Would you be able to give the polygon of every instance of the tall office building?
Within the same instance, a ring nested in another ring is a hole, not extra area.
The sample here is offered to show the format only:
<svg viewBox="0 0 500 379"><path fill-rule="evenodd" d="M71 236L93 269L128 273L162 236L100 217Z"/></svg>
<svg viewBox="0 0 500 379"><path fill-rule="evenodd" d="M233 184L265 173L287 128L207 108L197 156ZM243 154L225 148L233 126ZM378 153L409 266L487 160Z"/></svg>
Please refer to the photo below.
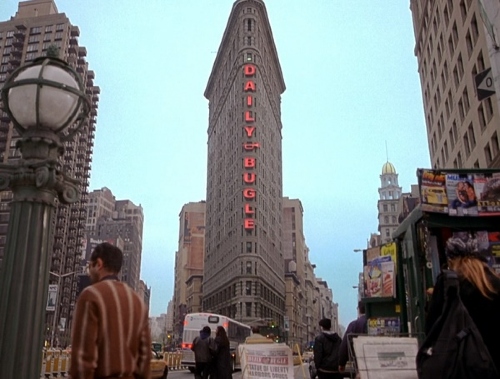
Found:
<svg viewBox="0 0 500 379"><path fill-rule="evenodd" d="M139 291L141 262L142 254L142 244L144 217L142 205L135 205L131 200L117 200L114 204L114 209L111 216L103 215L96 220L95 230L88 232L88 240L87 255L92 247L92 240L96 243L109 242L121 248L123 252L123 261L122 268L120 273L122 281L126 283L136 291ZM93 197L94 201L97 198Z"/></svg>
<svg viewBox="0 0 500 379"><path fill-rule="evenodd" d="M88 69L86 58L86 48L78 45L79 27L72 25L65 13L59 13L54 0L34 0L20 2L16 14L8 20L0 23L0 88L6 80L9 74L22 65L44 55L51 44L60 48L60 58L68 62L80 74L87 95L91 102L91 114L73 141L65 143L65 152L59 163L62 172L80 180L81 197L79 202L71 205L60 205L57 211L51 267L50 283L58 285L57 303L54 311L48 311L46 319L47 340L66 345L69 340L69 329L77 291L77 273L81 271L80 262L85 227L88 180L90 176L90 168L99 95L99 87L93 85L94 72ZM21 157L15 146L19 137L6 113L0 111L0 156L3 163L16 161ZM3 255L7 227L9 220L9 203L12 197L10 192L1 192L0 197L0 260Z"/></svg>
<svg viewBox="0 0 500 379"><path fill-rule="evenodd" d="M380 243L384 244L392 241L392 232L395 231L399 223L398 217L399 213L398 206L399 200L401 196L402 190L398 183L398 175L393 164L387 161L382 168L382 174L380 175L381 187L379 187L378 214L378 230L380 234Z"/></svg>
<svg viewBox="0 0 500 379"><path fill-rule="evenodd" d="M101 217L108 218L112 218L115 210L116 199L111 190L104 186L103 188L95 190L89 193L88 200L86 205L87 211L86 226L86 230L87 234L91 234L95 233L96 229L97 222Z"/></svg>
<svg viewBox="0 0 500 379"><path fill-rule="evenodd" d="M187 203L183 206L179 215L179 235L178 248L175 258L175 273L174 292L172 308L172 312L175 339L179 340L182 336L184 317L187 313L199 312L202 311L201 305L204 262L205 236L205 219L206 205L205 201Z"/></svg>
<svg viewBox="0 0 500 379"><path fill-rule="evenodd" d="M239 0L234 2L208 82L205 93L209 103L208 149L205 258L203 292L203 309L225 314L247 322L262 318L271 318L281 325L284 319L285 301L284 263L282 237L282 150L281 95L286 89L266 9L263 0ZM252 282L250 289L245 286L247 282Z"/></svg>
<svg viewBox="0 0 500 379"><path fill-rule="evenodd" d="M438 1L422 0L410 0L410 7L412 12L415 38L415 53L417 57L427 129L428 141L432 167L437 168L477 168L500 167L500 150L498 137L500 118L497 94L479 101L476 93L475 76L491 67L484 27L478 1L466 0L442 0Z"/></svg>

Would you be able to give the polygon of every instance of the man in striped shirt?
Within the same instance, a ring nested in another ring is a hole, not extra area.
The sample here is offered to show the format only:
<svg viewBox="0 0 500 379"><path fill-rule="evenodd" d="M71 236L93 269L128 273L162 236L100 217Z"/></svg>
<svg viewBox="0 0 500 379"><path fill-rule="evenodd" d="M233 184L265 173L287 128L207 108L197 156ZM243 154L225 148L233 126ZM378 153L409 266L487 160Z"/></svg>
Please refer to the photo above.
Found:
<svg viewBox="0 0 500 379"><path fill-rule="evenodd" d="M72 335L72 345L70 375L72 379L120 378L125 379L150 379L151 339L148 320L148 311L142 299L126 284L119 281L117 275L121 270L123 255L120 249L108 243L103 243L96 246L91 255L88 269L92 284L81 293L78 299L73 320Z"/></svg>

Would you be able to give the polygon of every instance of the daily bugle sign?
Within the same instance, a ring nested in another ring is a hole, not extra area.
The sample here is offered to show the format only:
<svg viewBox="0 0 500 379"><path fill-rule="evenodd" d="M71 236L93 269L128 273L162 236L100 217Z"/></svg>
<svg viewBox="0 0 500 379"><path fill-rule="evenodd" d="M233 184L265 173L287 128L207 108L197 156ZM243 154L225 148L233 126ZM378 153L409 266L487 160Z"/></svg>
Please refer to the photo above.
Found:
<svg viewBox="0 0 500 379"><path fill-rule="evenodd" d="M243 190L243 197L245 201L244 206L244 229L251 230L255 228L255 210L252 205L256 200L256 157L249 155L260 148L260 143L255 140L255 131L256 127L255 120L255 115L252 109L255 101L254 96L256 89L256 84L254 80L256 73L256 66L252 64L247 64L243 66L245 81L243 90L245 97L246 110L244 112L244 120L245 122L243 127L245 136L248 140L242 144L245 153L243 157L243 181L245 186Z"/></svg>

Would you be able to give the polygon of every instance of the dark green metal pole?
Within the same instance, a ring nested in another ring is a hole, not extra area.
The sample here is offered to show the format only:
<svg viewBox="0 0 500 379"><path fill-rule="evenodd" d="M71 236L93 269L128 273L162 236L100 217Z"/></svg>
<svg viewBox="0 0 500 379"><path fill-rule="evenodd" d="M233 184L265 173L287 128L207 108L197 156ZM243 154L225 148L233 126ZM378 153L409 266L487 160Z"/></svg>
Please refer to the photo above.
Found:
<svg viewBox="0 0 500 379"><path fill-rule="evenodd" d="M57 202L68 203L76 201L79 196L78 181L67 177L56 170L56 157L61 153L61 144L55 134L53 140L33 138L23 139L19 145L23 156L17 165L0 164L0 190L11 189L13 194L6 244L0 274L0 379L28 378L36 378L40 377L44 336L45 315L53 239L55 214Z"/></svg>
<svg viewBox="0 0 500 379"><path fill-rule="evenodd" d="M57 195L54 191L41 191L36 188L19 188L14 194L14 200L11 206L10 219L5 250L10 253L4 255L3 266L0 277L0 332L1 339L0 362L0 378L36 378L40 376L42 357L44 321L47 298L48 275L50 263L50 254L52 247L53 220Z"/></svg>

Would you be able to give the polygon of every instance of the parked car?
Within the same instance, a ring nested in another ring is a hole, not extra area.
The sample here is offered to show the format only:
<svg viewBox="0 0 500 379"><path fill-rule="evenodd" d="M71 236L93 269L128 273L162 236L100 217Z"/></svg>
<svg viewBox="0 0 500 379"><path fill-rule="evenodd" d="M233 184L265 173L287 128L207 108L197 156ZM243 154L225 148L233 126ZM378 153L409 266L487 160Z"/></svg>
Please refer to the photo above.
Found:
<svg viewBox="0 0 500 379"><path fill-rule="evenodd" d="M151 350L151 357L150 364L151 378L154 379L167 379L168 373L168 366L166 362L164 360L162 355L153 350Z"/></svg>

